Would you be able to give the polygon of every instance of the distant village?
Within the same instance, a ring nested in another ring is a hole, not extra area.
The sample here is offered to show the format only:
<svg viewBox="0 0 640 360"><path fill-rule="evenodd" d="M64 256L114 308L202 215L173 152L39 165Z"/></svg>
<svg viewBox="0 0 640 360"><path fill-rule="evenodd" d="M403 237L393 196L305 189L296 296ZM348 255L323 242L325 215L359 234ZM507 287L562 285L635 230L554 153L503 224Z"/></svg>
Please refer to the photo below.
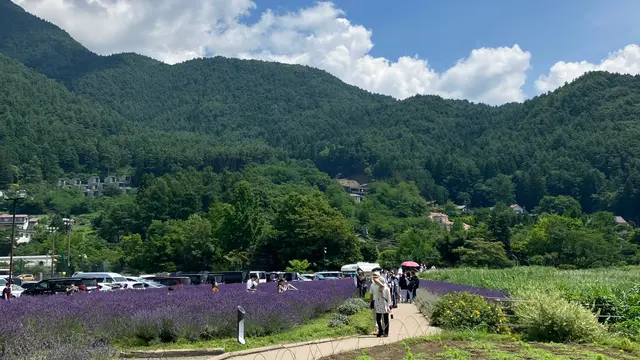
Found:
<svg viewBox="0 0 640 360"><path fill-rule="evenodd" d="M364 201L368 191L368 184L359 184L357 181L348 179L336 179L343 188L345 192L351 196L356 203ZM454 222L449 220L449 215L441 212L429 212L428 219L439 224L449 232L453 227ZM508 207L518 214L525 214L526 212L525 208L517 204L512 204ZM466 205L456 205L456 210L462 212L469 212L472 210ZM627 221L620 216L615 216L614 220L618 224L628 225ZM468 230L472 228L470 224L462 223L464 230ZM438 208L434 203L434 207Z"/></svg>
<svg viewBox="0 0 640 360"><path fill-rule="evenodd" d="M126 175L120 176L110 175L102 179L98 176L91 176L85 181L79 178L62 178L58 179L57 185L59 188L70 189L80 189L86 197L98 198L102 196L105 190L112 188L116 188L126 193L130 192L135 189L131 187L131 176Z"/></svg>

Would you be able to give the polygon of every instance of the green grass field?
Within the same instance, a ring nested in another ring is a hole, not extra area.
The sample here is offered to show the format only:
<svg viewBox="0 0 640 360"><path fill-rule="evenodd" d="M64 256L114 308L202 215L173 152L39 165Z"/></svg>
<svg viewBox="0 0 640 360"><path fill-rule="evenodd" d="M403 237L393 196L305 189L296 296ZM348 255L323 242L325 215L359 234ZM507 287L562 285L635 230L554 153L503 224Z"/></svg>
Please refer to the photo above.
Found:
<svg viewBox="0 0 640 360"><path fill-rule="evenodd" d="M513 296L517 296L521 292L531 290L554 291L560 292L566 296L607 292L620 295L640 286L640 267L613 268L580 270L560 270L549 267L516 267L507 269L485 269L467 268L427 271L421 274L422 279L441 281L476 286L491 289L498 289L506 291Z"/></svg>

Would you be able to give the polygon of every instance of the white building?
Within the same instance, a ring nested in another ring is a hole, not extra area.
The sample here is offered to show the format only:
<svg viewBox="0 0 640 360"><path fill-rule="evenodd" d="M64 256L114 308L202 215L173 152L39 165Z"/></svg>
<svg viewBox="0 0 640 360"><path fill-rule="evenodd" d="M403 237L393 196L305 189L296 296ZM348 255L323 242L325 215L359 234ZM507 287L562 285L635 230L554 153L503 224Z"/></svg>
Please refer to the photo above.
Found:
<svg viewBox="0 0 640 360"><path fill-rule="evenodd" d="M525 209L524 208L517 204L514 204L510 205L510 207L513 211L519 214L523 214L525 211Z"/></svg>
<svg viewBox="0 0 640 360"><path fill-rule="evenodd" d="M51 267L52 256L48 255L34 255L30 256L13 256L14 267L16 263L21 260L24 261L26 266L34 266ZM0 263L10 263L10 256L4 256L0 258Z"/></svg>
<svg viewBox="0 0 640 360"><path fill-rule="evenodd" d="M24 214L16 214L16 230L15 235L16 239L16 243L28 243L34 237L36 233L35 229L38 223L38 219ZM9 214L0 214L0 228L6 228L11 229L13 221L13 215Z"/></svg>

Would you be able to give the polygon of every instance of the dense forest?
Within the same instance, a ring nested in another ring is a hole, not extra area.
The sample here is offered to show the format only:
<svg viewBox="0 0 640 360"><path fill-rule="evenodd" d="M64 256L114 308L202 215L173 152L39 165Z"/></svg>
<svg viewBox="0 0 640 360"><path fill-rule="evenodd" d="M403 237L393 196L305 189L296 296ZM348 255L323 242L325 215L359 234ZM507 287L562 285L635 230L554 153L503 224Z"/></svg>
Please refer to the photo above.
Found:
<svg viewBox="0 0 640 360"><path fill-rule="evenodd" d="M334 233L349 230L343 240L367 228L372 239L397 242L406 231L423 228L428 209L425 201L464 203L474 208L516 203L533 212L543 199L574 198L584 217L604 210L639 224L640 215L640 77L597 72L589 73L557 90L517 104L495 107L433 96L417 96L401 101L370 93L344 83L324 71L303 66L217 57L193 60L171 66L137 54L96 55L59 28L28 13L8 0L0 0L0 190L16 182L38 196L20 206L31 213L69 212L94 214L93 226L106 245L137 234L144 245L161 234L160 223L189 220L194 213L210 222L214 230L221 226L222 213L206 218L213 211L229 211L235 200L219 181L246 176L247 170L268 169L277 173L245 180L265 216L259 222L267 228L250 248L263 254L273 254L273 244L284 244L298 236L294 231L272 243L264 242L284 227L278 216L283 200L338 219ZM107 200L93 203L53 189L58 177L130 173L140 192L134 197L115 198L126 203L114 208ZM372 193L403 194L410 205L382 206L384 202L368 201L357 206L347 197L326 193L337 189L329 179L337 177L353 178L372 184ZM168 205L145 195L159 183L166 182L164 190L186 175L192 187L175 190L180 196ZM277 189L284 183L291 185L277 196L260 194L272 185ZM315 181L301 180L299 166L315 176ZM330 261L338 262L350 257L345 253ZM263 259L284 264L289 258ZM231 250L246 254L246 247ZM509 255L517 256L505 242ZM109 218L119 211L122 218ZM75 206L60 206L67 201Z"/></svg>

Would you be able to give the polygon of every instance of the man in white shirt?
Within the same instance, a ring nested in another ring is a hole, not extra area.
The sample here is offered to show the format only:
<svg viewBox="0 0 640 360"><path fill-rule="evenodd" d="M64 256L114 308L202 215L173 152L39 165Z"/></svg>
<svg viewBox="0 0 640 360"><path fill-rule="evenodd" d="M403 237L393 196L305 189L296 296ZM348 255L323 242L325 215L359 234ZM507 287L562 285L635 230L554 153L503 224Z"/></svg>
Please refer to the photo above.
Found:
<svg viewBox="0 0 640 360"><path fill-rule="evenodd" d="M247 282L246 287L247 291L249 291L253 292L257 290L258 285L258 281L257 274L252 274L251 273L250 278Z"/></svg>

